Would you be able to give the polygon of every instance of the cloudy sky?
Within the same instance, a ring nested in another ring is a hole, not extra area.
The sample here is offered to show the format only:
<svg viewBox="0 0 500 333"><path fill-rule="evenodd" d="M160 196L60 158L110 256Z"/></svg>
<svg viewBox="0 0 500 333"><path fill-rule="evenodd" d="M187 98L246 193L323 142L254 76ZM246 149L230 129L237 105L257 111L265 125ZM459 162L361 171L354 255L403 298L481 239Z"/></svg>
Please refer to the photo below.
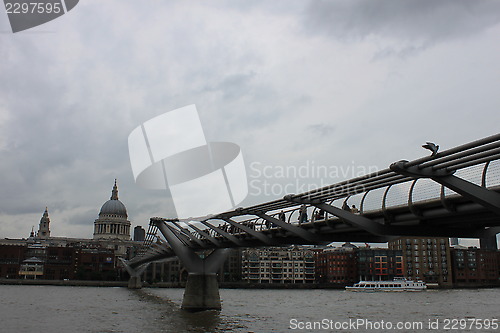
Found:
<svg viewBox="0 0 500 333"><path fill-rule="evenodd" d="M196 104L207 140L235 142L241 147L251 185L249 197L240 205L249 205L280 197L287 193L265 193L264 181L298 185L290 174L269 179L260 175L265 168L274 172L286 167L313 169L317 166L326 166L339 174L319 178L309 173L301 182L321 185L352 177L365 170L382 169L399 159L414 159L428 154L420 146L426 141L434 141L444 149L497 133L500 119L500 65L500 1L409 1L170 1L84 0L66 15L36 28L12 34L6 13L0 16L0 237L27 237L32 226L37 227L45 207L49 207L52 236L90 237L101 205L110 197L114 178L118 179L120 199L127 207L131 224L146 226L150 216L170 216L172 212L165 193L140 188L135 184L128 154L127 138L132 130L148 119L187 105Z"/></svg>

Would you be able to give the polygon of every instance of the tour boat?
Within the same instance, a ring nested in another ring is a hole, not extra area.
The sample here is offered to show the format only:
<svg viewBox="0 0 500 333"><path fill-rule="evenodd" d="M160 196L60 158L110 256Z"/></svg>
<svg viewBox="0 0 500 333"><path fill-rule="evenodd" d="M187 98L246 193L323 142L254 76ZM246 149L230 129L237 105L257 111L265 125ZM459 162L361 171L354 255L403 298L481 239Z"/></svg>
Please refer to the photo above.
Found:
<svg viewBox="0 0 500 333"><path fill-rule="evenodd" d="M396 278L392 281L361 281L355 284L351 287L347 286L345 290L352 291L414 291L421 291L426 290L427 287L424 281L416 281L408 280L405 278Z"/></svg>

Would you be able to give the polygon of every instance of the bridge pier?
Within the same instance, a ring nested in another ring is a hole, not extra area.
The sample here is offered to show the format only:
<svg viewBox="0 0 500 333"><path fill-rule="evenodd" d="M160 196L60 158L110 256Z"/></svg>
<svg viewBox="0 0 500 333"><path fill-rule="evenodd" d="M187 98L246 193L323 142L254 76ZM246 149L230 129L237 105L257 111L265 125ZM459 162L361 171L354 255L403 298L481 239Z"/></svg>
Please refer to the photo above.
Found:
<svg viewBox="0 0 500 333"><path fill-rule="evenodd" d="M160 231L167 240L172 249L182 262L188 273L188 278L181 307L184 310L193 312L207 310L221 310L221 304L217 276L217 272L223 264L229 254L230 249L222 248L216 249L206 257L202 258L193 250L184 244L167 224L163 221L156 221L151 221L156 224Z"/></svg>
<svg viewBox="0 0 500 333"><path fill-rule="evenodd" d="M219 291L219 285L217 279L217 272L223 264L229 253L230 249L216 249L207 257L202 259L190 249L186 248L195 255L194 257L181 259L188 272L188 276L183 298L181 309L192 312L207 310L221 310L221 303Z"/></svg>
<svg viewBox="0 0 500 333"><path fill-rule="evenodd" d="M181 308L188 311L192 312L215 309L216 310L221 310L221 303L217 278L217 274L213 273L209 274L189 273L186 285Z"/></svg>
<svg viewBox="0 0 500 333"><path fill-rule="evenodd" d="M141 289L142 287L142 281L140 276L130 276L128 283L128 289Z"/></svg>
<svg viewBox="0 0 500 333"><path fill-rule="evenodd" d="M130 264L123 259L121 257L120 259L130 276L127 287L130 289L141 289L142 287L142 281L141 276L142 274L149 264L150 263L143 264L139 266L134 268L129 265Z"/></svg>
<svg viewBox="0 0 500 333"><path fill-rule="evenodd" d="M221 310L221 303L219 291L219 285L217 279L217 272L223 264L231 249L216 249L207 257L202 259L190 249L195 257L181 259L188 272L188 276L183 298L181 309L192 312L207 310Z"/></svg>

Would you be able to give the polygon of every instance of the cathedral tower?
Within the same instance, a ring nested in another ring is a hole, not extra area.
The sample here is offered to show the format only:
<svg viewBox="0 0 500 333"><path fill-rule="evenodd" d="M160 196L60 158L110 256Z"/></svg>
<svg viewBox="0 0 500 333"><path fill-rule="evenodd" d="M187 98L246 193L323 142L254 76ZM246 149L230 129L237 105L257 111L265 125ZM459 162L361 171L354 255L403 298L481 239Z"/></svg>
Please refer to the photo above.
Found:
<svg viewBox="0 0 500 333"><path fill-rule="evenodd" d="M126 207L118 198L118 191L116 179L115 180L110 200L106 201L101 208L98 219L95 220L93 238L96 239L117 239L130 240L130 221L127 220L128 217Z"/></svg>
<svg viewBox="0 0 500 333"><path fill-rule="evenodd" d="M50 227L49 229L50 223L50 219L48 213L48 209L47 206L42 217L39 224L39 229L37 235L38 238L49 238L50 236Z"/></svg>

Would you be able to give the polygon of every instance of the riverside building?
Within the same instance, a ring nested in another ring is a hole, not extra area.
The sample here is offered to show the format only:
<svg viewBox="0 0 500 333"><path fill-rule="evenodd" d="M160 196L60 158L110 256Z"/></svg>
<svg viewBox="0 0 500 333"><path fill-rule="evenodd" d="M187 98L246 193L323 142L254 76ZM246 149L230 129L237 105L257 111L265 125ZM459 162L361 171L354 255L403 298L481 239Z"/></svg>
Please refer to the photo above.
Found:
<svg viewBox="0 0 500 333"><path fill-rule="evenodd" d="M358 249L358 268L359 280L374 281L385 281L392 280L396 277L404 277L404 265L402 251L398 250L382 248L374 248L364 247Z"/></svg>
<svg viewBox="0 0 500 333"><path fill-rule="evenodd" d="M452 273L449 241L448 238L436 237L401 237L388 243L388 248L401 251L404 257L405 267L405 276L410 279L417 280L422 280L429 284L436 284L442 287L452 287Z"/></svg>
<svg viewBox="0 0 500 333"><path fill-rule="evenodd" d="M328 247L315 253L315 275L317 283L324 283L335 284L343 286L351 285L359 281L358 276L358 247L349 243L345 243L340 247Z"/></svg>
<svg viewBox="0 0 500 333"><path fill-rule="evenodd" d="M302 284L315 282L315 266L314 253L311 247L307 247L292 246L290 247L276 247L248 249L243 250L242 255L242 281L249 283L279 283L283 284L290 283Z"/></svg>
<svg viewBox="0 0 500 333"><path fill-rule="evenodd" d="M479 249L474 247L467 248L462 246L457 245L451 249L451 261L453 276L453 282L455 287L488 286L500 286L500 251L496 250Z"/></svg>

